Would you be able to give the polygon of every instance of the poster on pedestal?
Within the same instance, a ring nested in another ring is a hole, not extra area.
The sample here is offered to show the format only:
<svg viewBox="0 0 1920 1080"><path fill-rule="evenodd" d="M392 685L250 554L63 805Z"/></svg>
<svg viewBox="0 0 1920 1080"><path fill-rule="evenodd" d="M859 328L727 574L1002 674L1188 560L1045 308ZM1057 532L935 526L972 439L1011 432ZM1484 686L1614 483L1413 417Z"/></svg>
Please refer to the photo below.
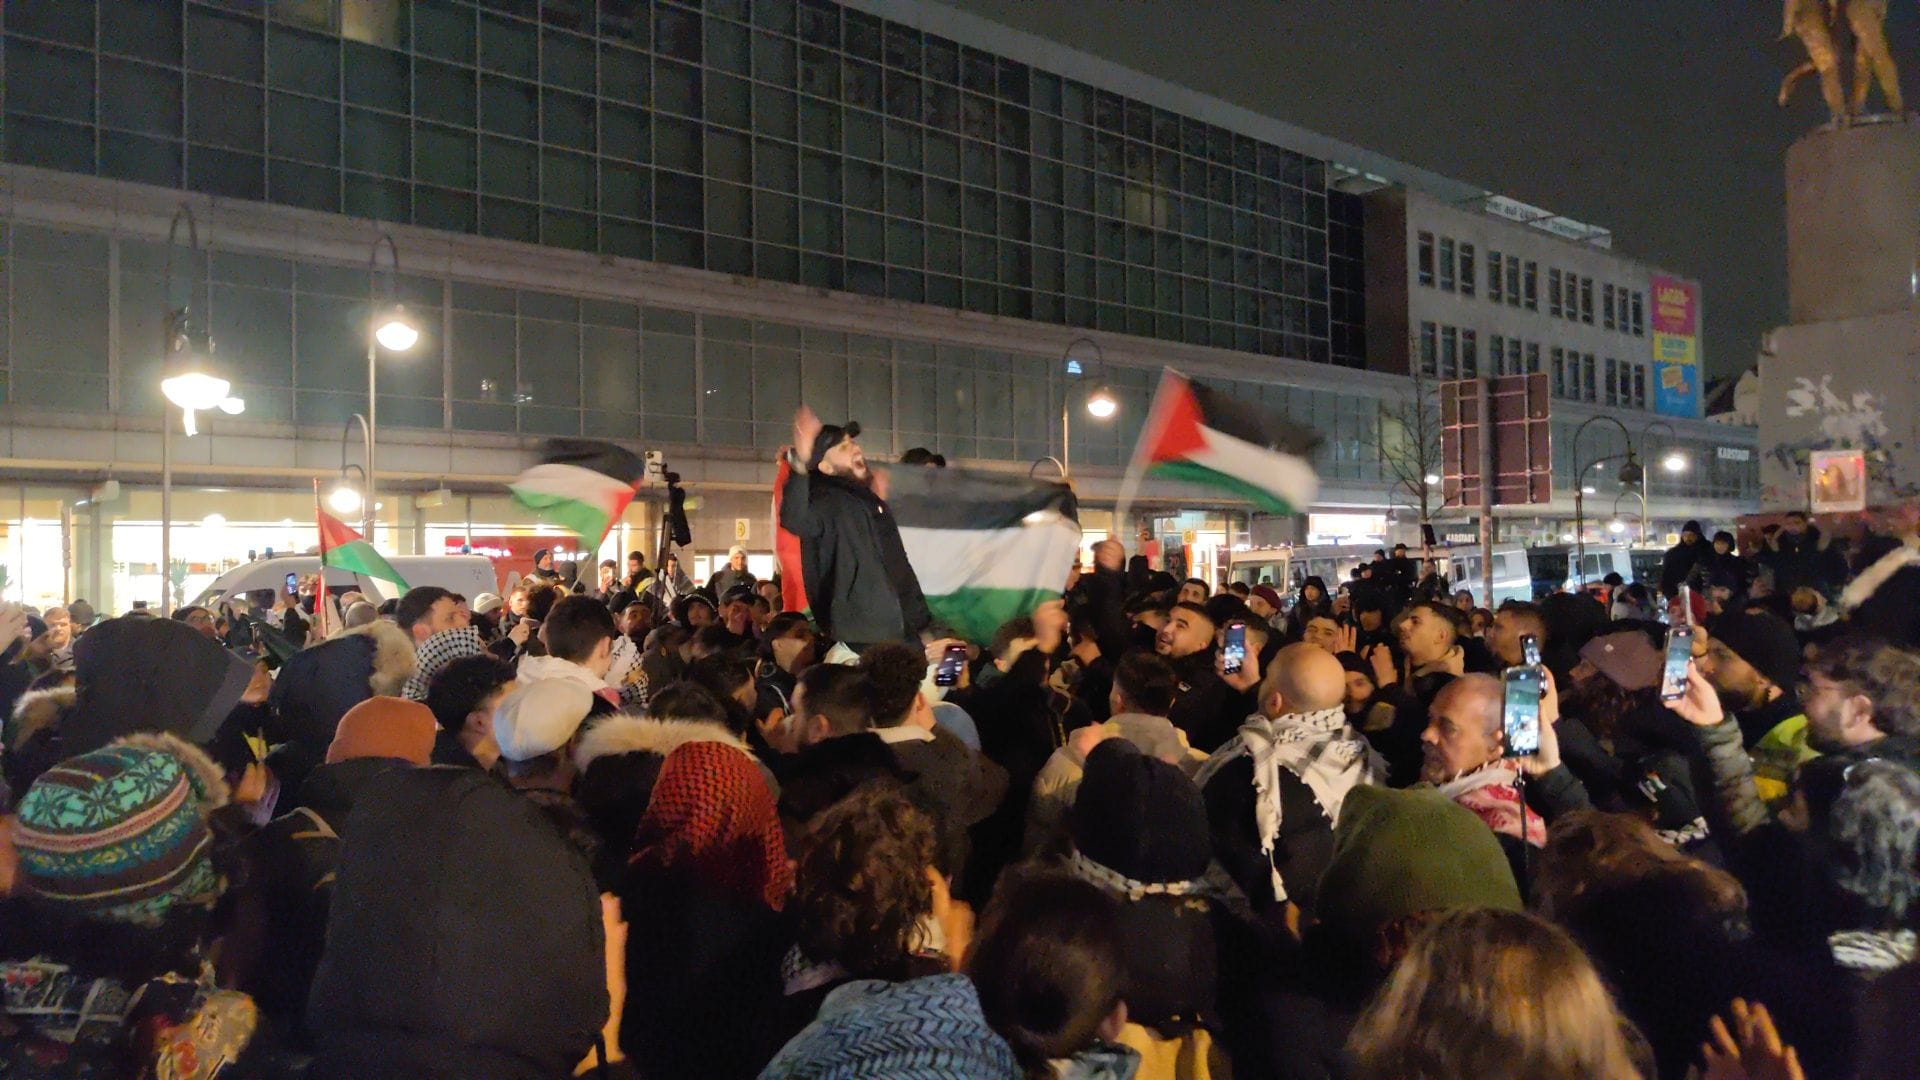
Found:
<svg viewBox="0 0 1920 1080"><path fill-rule="evenodd" d="M1810 510L1813 514L1858 512L1865 509L1867 498L1867 481L1864 451L1847 450L1843 451L1814 451L1809 454Z"/></svg>

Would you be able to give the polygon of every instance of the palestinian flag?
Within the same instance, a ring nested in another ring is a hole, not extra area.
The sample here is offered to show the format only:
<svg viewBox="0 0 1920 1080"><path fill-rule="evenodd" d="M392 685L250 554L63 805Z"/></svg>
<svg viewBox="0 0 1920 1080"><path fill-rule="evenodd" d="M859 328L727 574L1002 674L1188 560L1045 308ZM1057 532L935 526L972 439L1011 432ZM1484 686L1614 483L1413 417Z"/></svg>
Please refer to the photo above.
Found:
<svg viewBox="0 0 1920 1080"><path fill-rule="evenodd" d="M1156 477L1223 489L1254 504L1259 510L1281 514L1304 512L1317 494L1317 478L1308 458L1321 437L1313 431L1166 369L1144 424L1130 469Z"/></svg>
<svg viewBox="0 0 1920 1080"><path fill-rule="evenodd" d="M402 593L410 587L372 545L352 528L323 510L317 510L321 566L342 569L395 584Z"/></svg>
<svg viewBox="0 0 1920 1080"><path fill-rule="evenodd" d="M576 535L594 551L631 502L646 471L643 457L611 443L579 439L552 439L546 444L541 463L528 469L509 486L515 501L545 521L566 528Z"/></svg>
<svg viewBox="0 0 1920 1080"><path fill-rule="evenodd" d="M985 644L1007 620L1028 614L1042 602L1060 598L1079 549L1081 537L1076 498L1067 484L955 469L896 467L889 470L888 508L896 520L906 552L936 624L969 641ZM788 469L783 457L774 488L776 544L787 610L806 610L799 538L777 528L780 495Z"/></svg>

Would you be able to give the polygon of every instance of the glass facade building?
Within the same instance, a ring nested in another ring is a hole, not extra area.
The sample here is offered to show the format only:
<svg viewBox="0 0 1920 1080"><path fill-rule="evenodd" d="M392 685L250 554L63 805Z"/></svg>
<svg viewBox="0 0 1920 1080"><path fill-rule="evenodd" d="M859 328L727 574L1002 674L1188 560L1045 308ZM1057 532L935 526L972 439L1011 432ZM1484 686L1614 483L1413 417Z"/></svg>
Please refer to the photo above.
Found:
<svg viewBox="0 0 1920 1080"><path fill-rule="evenodd" d="M827 0L482 0L37 0L5 7L4 156L14 163L1045 322L1357 367L1365 358L1358 199L1329 190L1325 161Z"/></svg>

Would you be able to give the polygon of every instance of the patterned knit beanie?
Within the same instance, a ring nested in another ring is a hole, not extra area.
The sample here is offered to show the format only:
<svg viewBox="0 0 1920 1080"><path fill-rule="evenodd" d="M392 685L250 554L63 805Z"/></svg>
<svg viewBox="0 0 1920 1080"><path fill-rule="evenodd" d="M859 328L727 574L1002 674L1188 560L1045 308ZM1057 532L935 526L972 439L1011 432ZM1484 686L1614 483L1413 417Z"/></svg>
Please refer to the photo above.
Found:
<svg viewBox="0 0 1920 1080"><path fill-rule="evenodd" d="M178 907L211 905L224 887L210 857L213 839L207 825L208 814L226 804L229 793L217 767L201 751L169 734L145 734L122 738L98 750L61 762L36 780L21 801L14 838L19 854L21 879L32 895L101 921L157 927Z"/></svg>

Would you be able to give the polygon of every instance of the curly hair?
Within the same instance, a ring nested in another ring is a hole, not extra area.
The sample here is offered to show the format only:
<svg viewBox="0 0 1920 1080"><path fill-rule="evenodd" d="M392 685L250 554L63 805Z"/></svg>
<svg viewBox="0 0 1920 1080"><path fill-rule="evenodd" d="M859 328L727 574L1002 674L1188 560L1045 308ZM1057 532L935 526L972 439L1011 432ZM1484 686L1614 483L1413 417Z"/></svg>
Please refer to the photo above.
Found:
<svg viewBox="0 0 1920 1080"><path fill-rule="evenodd" d="M797 866L795 894L788 907L796 916L799 948L815 963L836 963L856 978L902 979L916 946L919 924L932 912L933 892L926 870L933 865L935 846L933 823L893 783L866 783L816 817L809 826Z"/></svg>
<svg viewBox="0 0 1920 1080"><path fill-rule="evenodd" d="M1834 803L1829 826L1835 852L1833 869L1835 884L1888 926L1902 926L1920 899L1920 873L1916 873L1916 856L1920 851L1920 779L1906 765L1874 758L1848 768L1845 788Z"/></svg>

